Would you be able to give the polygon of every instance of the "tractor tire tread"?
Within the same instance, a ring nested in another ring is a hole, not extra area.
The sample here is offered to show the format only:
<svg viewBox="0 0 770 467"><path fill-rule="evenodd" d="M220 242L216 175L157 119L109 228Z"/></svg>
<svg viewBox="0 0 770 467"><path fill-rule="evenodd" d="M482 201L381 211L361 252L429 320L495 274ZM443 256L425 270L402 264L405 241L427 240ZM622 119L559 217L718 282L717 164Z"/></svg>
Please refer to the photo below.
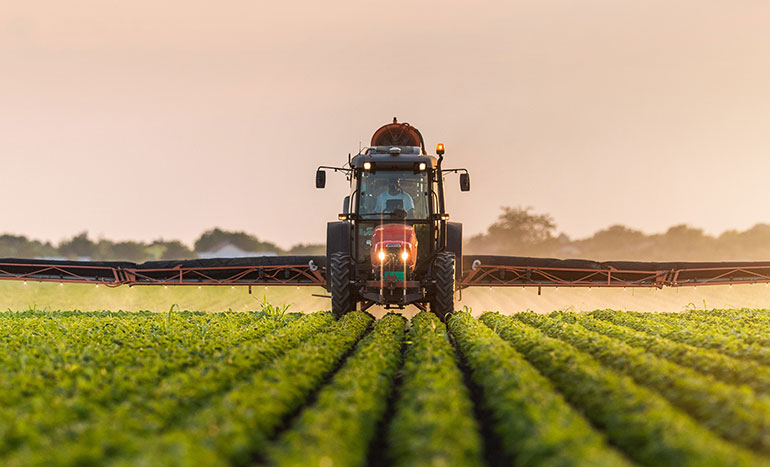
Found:
<svg viewBox="0 0 770 467"><path fill-rule="evenodd" d="M351 260L350 255L340 252L331 254L329 263L332 304L332 311L336 318L340 318L347 313L352 310L352 293L350 285L351 271Z"/></svg>
<svg viewBox="0 0 770 467"><path fill-rule="evenodd" d="M434 298L431 302L431 310L440 320L445 321L454 311L455 273L455 255L451 252L442 252L437 255L435 260L433 269L436 282Z"/></svg>

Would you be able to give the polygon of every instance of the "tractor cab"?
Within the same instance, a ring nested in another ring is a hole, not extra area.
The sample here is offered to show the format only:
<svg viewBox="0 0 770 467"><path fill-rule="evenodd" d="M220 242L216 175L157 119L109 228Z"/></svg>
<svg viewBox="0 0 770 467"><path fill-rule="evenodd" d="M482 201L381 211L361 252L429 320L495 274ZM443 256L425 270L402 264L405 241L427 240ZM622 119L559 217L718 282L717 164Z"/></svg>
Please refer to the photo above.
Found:
<svg viewBox="0 0 770 467"><path fill-rule="evenodd" d="M443 175L447 172L461 172L461 190L469 190L469 178L466 169L442 170L443 144L438 147L438 157L426 154L424 141L419 131L407 123L399 123L394 119L393 123L385 125L375 132L370 147L350 159L346 167L319 167L316 177L316 186L322 189L325 184L325 169L346 173L351 187L350 195L345 198L338 222L330 222L327 229L327 285L332 295L332 309L338 316L360 305L363 310L375 304L398 308L413 304L422 309L429 307L442 318L453 309L454 282L461 270L462 248L461 224L449 222L444 206ZM438 285L438 263L442 263L444 276L442 284ZM436 287L444 287L443 294Z"/></svg>

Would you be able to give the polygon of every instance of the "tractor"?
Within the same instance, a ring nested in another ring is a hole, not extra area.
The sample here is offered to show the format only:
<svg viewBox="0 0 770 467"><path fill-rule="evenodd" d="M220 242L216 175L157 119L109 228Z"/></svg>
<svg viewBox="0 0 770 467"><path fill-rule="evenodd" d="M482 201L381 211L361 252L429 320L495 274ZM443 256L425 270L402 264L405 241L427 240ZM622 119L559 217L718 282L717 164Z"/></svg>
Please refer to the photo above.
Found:
<svg viewBox="0 0 770 467"><path fill-rule="evenodd" d="M450 221L445 209L444 174L459 173L460 190L470 191L470 177L467 169L442 169L444 146L438 143L435 156L428 154L420 131L407 123L399 123L394 117L393 122L380 127L372 136L371 145L352 157L348 155L348 163L342 167L320 166L316 173L316 188L325 188L327 170L344 173L350 184L350 194L344 198L343 207L338 220L327 224L326 287L331 296L332 310L337 318L354 309L366 310L375 304L390 309L402 309L409 305L432 312L443 320L454 311L455 285L462 273L462 224Z"/></svg>

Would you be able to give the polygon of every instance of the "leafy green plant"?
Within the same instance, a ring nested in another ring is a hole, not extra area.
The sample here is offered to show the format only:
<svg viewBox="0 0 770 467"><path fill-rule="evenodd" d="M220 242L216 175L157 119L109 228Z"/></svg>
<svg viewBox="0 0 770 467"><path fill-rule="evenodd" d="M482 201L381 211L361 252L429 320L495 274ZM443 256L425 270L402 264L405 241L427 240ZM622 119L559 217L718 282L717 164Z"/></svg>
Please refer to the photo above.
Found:
<svg viewBox="0 0 770 467"><path fill-rule="evenodd" d="M383 417L395 375L401 363L401 348L405 332L405 319L399 315L389 314L377 322L372 332L360 342L343 367L321 391L315 403L302 412L298 419L268 452L268 464L290 466L322 465L347 466L365 465L367 456L367 451L374 437L377 424Z"/></svg>
<svg viewBox="0 0 770 467"><path fill-rule="evenodd" d="M701 426L684 413L674 408L664 399L656 393L634 383L630 377L619 375L603 367L594 359L566 343L549 337L512 317L487 312L479 318L526 357L528 361L549 378L570 403L581 411L597 426L601 427L611 442L622 449L631 459L646 465L755 465L764 463L742 448L728 443Z"/></svg>
<svg viewBox="0 0 770 467"><path fill-rule="evenodd" d="M482 464L479 428L474 418L469 394L463 383L462 374L457 365L456 357L448 339L446 327L433 313L421 312L414 317L408 335L408 340L399 398L395 404L395 413L388 432L389 454L394 465L408 466L421 465L453 465L472 466Z"/></svg>
<svg viewBox="0 0 770 467"><path fill-rule="evenodd" d="M629 465L624 458L608 446L601 435L593 429L585 419L571 408L548 381L515 350L487 327L466 312L454 315L449 322L449 327L460 351L471 369L473 381L481 388L483 405L492 415L496 435L500 438L508 462L515 461L517 465Z"/></svg>
<svg viewBox="0 0 770 467"><path fill-rule="evenodd" d="M632 312L622 312L611 310L598 310L590 313L593 317L631 328L635 330L662 337L677 342L717 351L723 354L736 358L754 360L764 365L770 365L770 348L755 342L753 338L746 339L746 334L730 334L723 326L706 323L690 323L685 320L673 321L655 315L657 314L639 315Z"/></svg>
<svg viewBox="0 0 770 467"><path fill-rule="evenodd" d="M673 341L594 318L589 315L567 315L553 312L552 317L578 323L585 328L622 341L632 346L643 349L647 353L651 353L676 363L710 375L724 382L735 385L746 385L761 393L770 394L770 369L754 361L737 359L712 350L697 347Z"/></svg>
<svg viewBox="0 0 770 467"><path fill-rule="evenodd" d="M282 317L293 304L291 303L278 306L272 304L267 302L266 295L263 295L263 298L260 304L261 312L269 316L273 316Z"/></svg>
<svg viewBox="0 0 770 467"><path fill-rule="evenodd" d="M197 334L196 323L210 319L211 314L179 314L170 333L162 330L166 317L156 314L147 314L148 322L139 327L131 314L119 315L115 327L103 322L100 336L111 341L115 350L90 340L74 340L94 349L85 351L90 356L89 365L69 366L50 355L40 361L47 364L42 371L54 372L59 385L47 385L47 378L36 378L27 371L25 380L42 386L26 404L23 399L14 406L0 406L0 431L14 435L0 438L0 454L24 445L25 451L13 457L23 464L52 458L53 452L61 465L76 459L98 463L106 456L136 449L148 434L164 430L182 415L214 395L228 388L314 333L327 329L333 320L330 313L317 313L298 319L276 320L257 313L243 313L227 327L212 329L207 344L197 338L185 339L180 336ZM93 323L86 319L76 320L79 329L93 335ZM65 348L68 358L82 355L83 350ZM140 351L153 342L158 340L158 351ZM121 342L129 342L130 346L114 343L122 333ZM54 452L46 451L46 446L58 446ZM193 326L183 325L189 319L193 320ZM146 332L147 342L138 338ZM40 400L49 401L42 406Z"/></svg>
<svg viewBox="0 0 770 467"><path fill-rule="evenodd" d="M187 465L246 464L255 456L262 455L268 446L270 438L286 416L300 407L312 391L320 386L326 377L369 328L373 320L372 316L359 311L349 313L329 327L327 331L313 335L296 347L288 351L242 381L221 393L198 410L187 414L157 437L143 440L141 449L121 458L120 463L151 465L183 464Z"/></svg>
<svg viewBox="0 0 770 467"><path fill-rule="evenodd" d="M605 366L632 377L637 384L648 386L701 422L707 427L727 439L765 453L770 453L770 440L767 435L770 431L770 399L758 397L753 393L724 383L651 354L642 348L633 347L621 341L589 330L579 325L530 312L514 315L518 320L538 328L546 335L561 340L590 355Z"/></svg>

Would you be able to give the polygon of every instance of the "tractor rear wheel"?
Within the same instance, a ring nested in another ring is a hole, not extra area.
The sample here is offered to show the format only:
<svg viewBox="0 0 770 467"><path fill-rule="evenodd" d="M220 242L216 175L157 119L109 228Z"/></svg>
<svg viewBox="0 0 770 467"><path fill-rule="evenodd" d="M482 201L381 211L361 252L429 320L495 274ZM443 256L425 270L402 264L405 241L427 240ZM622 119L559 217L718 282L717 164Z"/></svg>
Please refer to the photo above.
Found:
<svg viewBox="0 0 770 467"><path fill-rule="evenodd" d="M433 273L436 283L434 292L434 296L430 303L431 310L441 321L445 321L454 311L455 271L455 255L451 252L442 252L437 255L433 265Z"/></svg>
<svg viewBox="0 0 770 467"><path fill-rule="evenodd" d="M339 318L352 310L354 305L352 292L350 284L352 264L351 258L349 254L339 252L331 254L329 263L330 281L332 300L332 311L335 317Z"/></svg>

